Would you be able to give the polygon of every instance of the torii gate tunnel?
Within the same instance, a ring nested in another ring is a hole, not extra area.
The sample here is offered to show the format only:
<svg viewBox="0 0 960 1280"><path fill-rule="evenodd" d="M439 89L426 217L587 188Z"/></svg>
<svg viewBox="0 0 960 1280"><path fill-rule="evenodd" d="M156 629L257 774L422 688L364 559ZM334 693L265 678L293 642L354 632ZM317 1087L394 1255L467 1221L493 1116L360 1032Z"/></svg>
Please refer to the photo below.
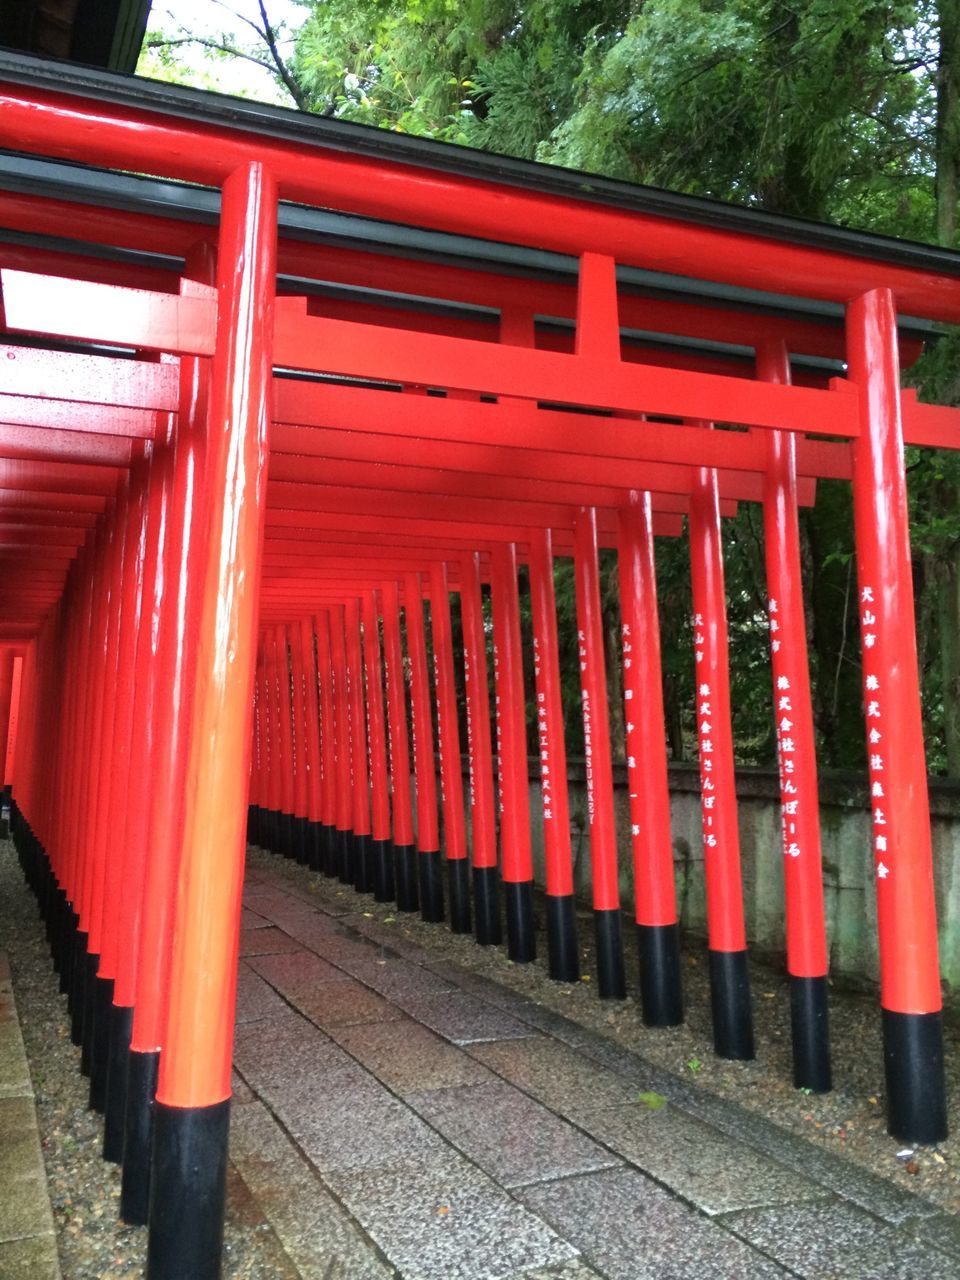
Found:
<svg viewBox="0 0 960 1280"><path fill-rule="evenodd" d="M623 999L625 983L598 548L617 549L622 673L642 1018L654 1028L682 1019L653 547L688 521L713 1023L717 1053L742 1060L753 1053L735 794L721 528L740 502L763 505L775 722L778 737L795 1084L818 1091L831 1087L817 785L796 514L823 476L852 483L873 825L889 1131L925 1143L945 1137L940 987L903 456L904 445L960 446L960 412L919 402L899 385L934 321L960 322L960 254L751 212L122 77L74 70L0 56L0 114L16 154L0 155L0 270L4 324L0 370L0 732L19 854L42 907L94 1107L105 1112L104 1156L123 1163L122 1216L148 1225L151 1277L216 1276L220 1264L238 928L247 826L257 843L487 944L505 944L517 963L535 959L533 871L519 582L530 585L550 976L575 981L578 965L553 569L557 556L574 558L599 998ZM465 688L465 742L456 690Z"/></svg>

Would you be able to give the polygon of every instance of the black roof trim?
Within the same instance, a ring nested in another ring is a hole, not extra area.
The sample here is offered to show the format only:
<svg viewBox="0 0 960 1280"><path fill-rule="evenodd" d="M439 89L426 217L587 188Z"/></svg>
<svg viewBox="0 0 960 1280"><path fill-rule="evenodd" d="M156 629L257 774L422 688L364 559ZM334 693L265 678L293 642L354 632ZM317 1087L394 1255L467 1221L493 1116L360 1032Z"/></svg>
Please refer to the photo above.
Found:
<svg viewBox="0 0 960 1280"><path fill-rule="evenodd" d="M525 161L455 145L206 92L84 67L73 67L66 79L63 64L0 51L0 80L70 95L89 97L126 108L172 115L194 123L247 131L309 147L320 147L438 171L464 178L507 185L574 200L620 208L635 213L691 223L736 234L748 235L960 278L960 252L634 184L535 162Z"/></svg>
<svg viewBox="0 0 960 1280"><path fill-rule="evenodd" d="M395 251L409 258L565 282L575 281L579 266L575 258L558 253L419 228L283 202L279 212L280 233L304 240L336 241L349 247L381 252ZM0 189L143 213L215 224L219 211L219 193L210 188L0 151ZM774 316L800 316L809 321L838 326L843 323L843 307L838 303L778 294L633 267L617 266L618 282L627 292L674 300L695 300L706 306L727 307ZM933 321L900 315L899 328L903 335L925 338L935 329Z"/></svg>

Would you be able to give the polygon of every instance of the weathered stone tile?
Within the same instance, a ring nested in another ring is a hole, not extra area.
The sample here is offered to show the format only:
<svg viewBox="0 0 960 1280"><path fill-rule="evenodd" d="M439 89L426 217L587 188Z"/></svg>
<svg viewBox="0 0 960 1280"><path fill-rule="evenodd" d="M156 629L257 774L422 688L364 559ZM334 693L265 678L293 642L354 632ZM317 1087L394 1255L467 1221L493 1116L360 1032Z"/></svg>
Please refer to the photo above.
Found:
<svg viewBox="0 0 960 1280"><path fill-rule="evenodd" d="M352 969L353 975L389 999L411 998L421 995L429 995L456 990L447 981L430 971L400 958L388 958L372 959L366 956L362 962Z"/></svg>
<svg viewBox="0 0 960 1280"><path fill-rule="evenodd" d="M9 1097L0 1100L0 1240L8 1240L51 1232L53 1227L45 1170L40 1149L33 1098Z"/></svg>
<svg viewBox="0 0 960 1280"><path fill-rule="evenodd" d="M441 1039L420 1024L405 1018L395 1022L331 1028L330 1035L389 1088L403 1097L412 1092L493 1081L492 1074L462 1050Z"/></svg>
<svg viewBox="0 0 960 1280"><path fill-rule="evenodd" d="M566 1045L544 1036L532 1036L526 1039L483 1043L470 1047L469 1052L498 1074L537 1098L556 1111L575 1119L579 1114L609 1106L623 1106L636 1101L639 1091L632 1082L592 1062Z"/></svg>
<svg viewBox="0 0 960 1280"><path fill-rule="evenodd" d="M913 1276L941 1280L958 1275L956 1262L849 1203L834 1203L797 1205L735 1214L723 1219L725 1227L807 1280L895 1280Z"/></svg>
<svg viewBox="0 0 960 1280"><path fill-rule="evenodd" d="M271 927L270 921L253 910L245 906L241 909L241 929L255 929Z"/></svg>
<svg viewBox="0 0 960 1280"><path fill-rule="evenodd" d="M463 1159L448 1162L445 1166L390 1174L363 1172L335 1176L334 1189L405 1280L504 1280L537 1267L556 1266L575 1257L577 1252L546 1225Z"/></svg>
<svg viewBox="0 0 960 1280"><path fill-rule="evenodd" d="M788 1274L714 1223L691 1210L637 1171L624 1169L597 1173L530 1186L517 1193L518 1197L582 1252L585 1260L609 1280L771 1280Z"/></svg>
<svg viewBox="0 0 960 1280"><path fill-rule="evenodd" d="M400 1010L361 983L346 979L345 981L320 983L312 989L298 991L291 996L291 1000L302 1013L317 1025L324 1028L335 1026L395 1020L403 1016Z"/></svg>
<svg viewBox="0 0 960 1280"><path fill-rule="evenodd" d="M309 951L299 950L293 953L250 958L250 968L287 997L298 991L310 990L321 982L344 981L348 977L343 971Z"/></svg>
<svg viewBox="0 0 960 1280"><path fill-rule="evenodd" d="M30 1074L16 1010L11 984L9 980L0 980L0 1097L33 1097L33 1091Z"/></svg>
<svg viewBox="0 0 960 1280"><path fill-rule="evenodd" d="M308 1106L277 1107L285 1124L309 1158L325 1174L368 1169L386 1172L416 1169L449 1162L454 1154L448 1144L413 1112L374 1081L364 1084L334 1082L325 1084L319 1082Z"/></svg>
<svg viewBox="0 0 960 1280"><path fill-rule="evenodd" d="M242 960L238 968L236 1018L237 1024L256 1021L285 1012L287 1007L284 1001L268 983Z"/></svg>
<svg viewBox="0 0 960 1280"><path fill-rule="evenodd" d="M0 1243L0 1275L6 1280L62 1280L55 1238L52 1232Z"/></svg>
<svg viewBox="0 0 960 1280"><path fill-rule="evenodd" d="M298 952L302 950L301 944L281 930L272 926L240 930L239 954L240 958L262 955L268 955L281 953Z"/></svg>
<svg viewBox="0 0 960 1280"><path fill-rule="evenodd" d="M267 1085L306 1080L333 1068L347 1066L352 1060L322 1032L302 1016L289 1009L284 1013L255 1022L238 1025L235 1038L234 1059L239 1071L258 1093Z"/></svg>
<svg viewBox="0 0 960 1280"><path fill-rule="evenodd" d="M395 995L396 1003L411 1017L429 1027L445 1038L457 1044L467 1044L485 1041L526 1037L533 1033L528 1026L475 998L458 992L451 992L424 996Z"/></svg>
<svg viewBox="0 0 960 1280"><path fill-rule="evenodd" d="M620 1160L568 1123L509 1084L498 1082L409 1094L408 1103L466 1155L506 1188L622 1165Z"/></svg>
<svg viewBox="0 0 960 1280"><path fill-rule="evenodd" d="M322 1277L326 1280L388 1280L395 1272L383 1263L336 1199L328 1191L264 1107L256 1103L232 1114L230 1147L232 1161L261 1208L298 1273L304 1277Z"/></svg>
<svg viewBox="0 0 960 1280"><path fill-rule="evenodd" d="M627 1107L602 1110L580 1117L579 1124L614 1150L708 1214L825 1198L824 1188L667 1104L656 1110L639 1104Z"/></svg>

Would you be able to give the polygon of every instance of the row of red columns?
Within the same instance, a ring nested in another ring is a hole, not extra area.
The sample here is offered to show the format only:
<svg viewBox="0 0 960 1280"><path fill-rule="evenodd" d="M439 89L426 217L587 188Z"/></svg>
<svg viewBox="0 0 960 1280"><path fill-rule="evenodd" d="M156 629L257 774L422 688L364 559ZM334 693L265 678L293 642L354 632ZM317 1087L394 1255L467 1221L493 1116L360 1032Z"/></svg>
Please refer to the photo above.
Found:
<svg viewBox="0 0 960 1280"><path fill-rule="evenodd" d="M534 871L519 564L529 565L535 734L544 838L548 967L554 979L576 981L579 967L551 530L532 525L526 545L507 539L390 569L305 575L290 594L261 594L276 238L276 188L261 165L247 165L224 184L215 281L217 332L214 359L181 358L179 411L135 457L73 567L60 603L11 667L7 736L18 844L43 907L94 1107L105 1112L104 1154L123 1163L123 1215L150 1224L150 1276L213 1276L219 1268L247 781L254 838L358 889L493 944L501 942L501 910L511 959L536 959ZM933 1141L945 1132L936 928L916 664L893 297L879 290L849 307L850 374L859 396L861 431L853 446L856 532L891 1131L910 1140ZM796 1084L829 1088L824 927L814 746L801 597L794 438L770 430L764 500L774 712L777 726ZM653 495L629 491L618 512L621 654L632 865L643 1016L653 1026L677 1024L682 1008L653 555ZM696 703L714 1037L720 1055L744 1059L753 1053L735 790L718 472L704 466L694 475L689 510ZM598 994L616 1000L626 995L610 724L595 509L582 506L563 533L573 550ZM615 310L588 324L592 309L617 296L612 259L585 254L576 353L601 360L620 347ZM196 247L182 291L203 297L215 275L210 247ZM767 345L756 353L759 380L789 381L787 351ZM470 797L464 803L457 673L463 677ZM462 646L455 652L450 593L459 593ZM512 315L516 345L532 342L531 324ZM490 648L483 583L490 582Z"/></svg>
<svg viewBox="0 0 960 1280"><path fill-rule="evenodd" d="M32 882L44 904L54 955L94 1108L105 1113L104 1156L123 1164L121 1211L127 1222L149 1222L148 1272L155 1280L220 1274L236 965L263 516L276 237L276 186L260 164L252 163L235 172L223 186L215 291L219 310L213 360L181 358L178 412L133 462L73 565L60 603L25 653L13 787L15 833ZM210 294L214 254L201 244L188 258L184 293Z"/></svg>

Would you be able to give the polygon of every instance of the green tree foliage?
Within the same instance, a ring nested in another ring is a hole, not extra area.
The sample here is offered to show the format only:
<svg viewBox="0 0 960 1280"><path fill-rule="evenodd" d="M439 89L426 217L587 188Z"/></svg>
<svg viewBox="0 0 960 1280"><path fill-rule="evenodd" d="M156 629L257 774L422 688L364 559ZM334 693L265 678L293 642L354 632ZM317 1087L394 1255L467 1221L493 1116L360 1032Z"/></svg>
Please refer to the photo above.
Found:
<svg viewBox="0 0 960 1280"><path fill-rule="evenodd" d="M244 53L274 65L277 80L300 106L343 118L767 209L955 246L960 178L960 0L538 0L301 0L307 16L289 56L279 66L265 2L260 8L259 46ZM908 457L925 715L931 766L960 776L960 459L956 455L913 450ZM828 766L862 766L864 758L850 486L821 481L816 507L800 515L810 651L821 761ZM773 758L760 512L747 507L725 527L736 739L743 761L768 764ZM692 677L688 556L685 540L665 539L658 548L667 732L672 754L680 759L692 743ZM907 376L922 397L960 403L960 337L951 332ZM562 632L575 637L572 575L561 565L556 579ZM566 682L571 729L576 719L576 664Z"/></svg>

